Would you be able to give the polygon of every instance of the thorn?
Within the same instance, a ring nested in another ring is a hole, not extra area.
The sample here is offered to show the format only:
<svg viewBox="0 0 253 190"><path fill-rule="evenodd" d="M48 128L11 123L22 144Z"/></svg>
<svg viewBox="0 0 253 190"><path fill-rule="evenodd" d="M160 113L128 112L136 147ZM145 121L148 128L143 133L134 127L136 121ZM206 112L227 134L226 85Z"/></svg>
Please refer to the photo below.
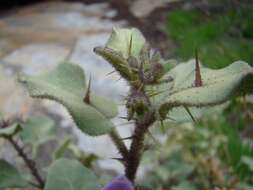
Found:
<svg viewBox="0 0 253 190"><path fill-rule="evenodd" d="M168 119L175 122L177 121L175 119L168 116L166 116L166 119Z"/></svg>
<svg viewBox="0 0 253 190"><path fill-rule="evenodd" d="M122 79L121 75L120 78L116 80L116 82L120 81Z"/></svg>
<svg viewBox="0 0 253 190"><path fill-rule="evenodd" d="M149 130L148 129L147 133L152 139L154 142L155 143L159 145L161 145L159 141L155 138Z"/></svg>
<svg viewBox="0 0 253 190"><path fill-rule="evenodd" d="M190 111L190 109L186 106L184 106L185 109L190 116L192 120L195 124L197 123L194 117Z"/></svg>
<svg viewBox="0 0 253 190"><path fill-rule="evenodd" d="M120 119L128 120L128 117L123 116L119 116Z"/></svg>
<svg viewBox="0 0 253 190"><path fill-rule="evenodd" d="M122 101L126 101L128 98L128 96L124 95L119 95ZM124 103L123 105L125 105Z"/></svg>
<svg viewBox="0 0 253 190"><path fill-rule="evenodd" d="M139 71L139 76L142 82L144 81L144 76L143 63L144 65L143 61L141 61Z"/></svg>
<svg viewBox="0 0 253 190"><path fill-rule="evenodd" d="M149 97L151 97L159 95L165 92L166 92L166 90L162 90L164 91L156 92L148 94Z"/></svg>
<svg viewBox="0 0 253 190"><path fill-rule="evenodd" d="M88 86L85 97L84 97L83 101L88 104L90 104L90 95L91 81L91 74L90 76Z"/></svg>
<svg viewBox="0 0 253 190"><path fill-rule="evenodd" d="M195 51L195 80L194 85L195 87L199 87L202 86L202 82L200 68L198 54L197 48Z"/></svg>
<svg viewBox="0 0 253 190"><path fill-rule="evenodd" d="M130 137L122 138L120 139L122 140L130 140L134 138L134 136L128 136Z"/></svg>
<svg viewBox="0 0 253 190"><path fill-rule="evenodd" d="M160 120L161 129L162 133L165 133L166 132L163 120Z"/></svg>
<svg viewBox="0 0 253 190"><path fill-rule="evenodd" d="M125 116L121 117L122 116L118 117L118 118L130 121L128 117L123 117ZM134 120L137 118L130 118ZM125 104L124 103L124 105L125 105Z"/></svg>
<svg viewBox="0 0 253 190"><path fill-rule="evenodd" d="M118 124L121 126L126 125L134 124L134 122L124 122L126 123L122 123Z"/></svg>
<svg viewBox="0 0 253 190"><path fill-rule="evenodd" d="M117 71L114 71L116 70L112 71L106 74L105 76L108 76L114 73L115 72Z"/></svg>
<svg viewBox="0 0 253 190"><path fill-rule="evenodd" d="M137 90L139 93L144 86L144 83L141 83L138 89Z"/></svg>
<svg viewBox="0 0 253 190"><path fill-rule="evenodd" d="M124 164L125 160L124 158L112 158L110 159L116 160Z"/></svg>
<svg viewBox="0 0 253 190"><path fill-rule="evenodd" d="M76 47L78 43L78 41L79 40L75 39L74 43L69 52L67 56L66 55L66 60L69 61L71 60L71 58L75 51Z"/></svg>
<svg viewBox="0 0 253 190"><path fill-rule="evenodd" d="M132 48L132 34L131 34L129 47L128 52L128 56L130 57L131 56Z"/></svg>
<svg viewBox="0 0 253 190"><path fill-rule="evenodd" d="M152 145L144 145L143 151L147 151L151 149L152 147Z"/></svg>

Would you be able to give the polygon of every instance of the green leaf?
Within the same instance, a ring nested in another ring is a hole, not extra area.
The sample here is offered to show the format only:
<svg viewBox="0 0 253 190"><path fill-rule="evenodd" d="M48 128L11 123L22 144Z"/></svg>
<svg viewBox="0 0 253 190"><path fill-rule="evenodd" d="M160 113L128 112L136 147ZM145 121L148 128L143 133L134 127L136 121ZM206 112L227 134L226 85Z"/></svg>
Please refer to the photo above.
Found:
<svg viewBox="0 0 253 190"><path fill-rule="evenodd" d="M58 147L54 153L54 160L56 160L62 158L69 147L70 143L71 143L71 139L70 138L66 138L68 139L64 140L64 142Z"/></svg>
<svg viewBox="0 0 253 190"><path fill-rule="evenodd" d="M55 138L56 130L54 121L48 117L44 115L37 115L32 117L22 126L24 127L20 135L21 138L24 143L30 143L33 147L33 151L36 151L36 148L40 145L46 142Z"/></svg>
<svg viewBox="0 0 253 190"><path fill-rule="evenodd" d="M114 126L109 119L117 114L117 107L113 102L101 97L98 97L91 94L90 97L90 104L85 103L83 99L87 90L86 88L85 77L83 71L80 66L68 63L61 63L53 71L33 77L34 76L25 76L20 79L26 86L31 96L37 98L44 98L56 101L66 107L73 119L77 126L86 134L94 136L104 134L109 132Z"/></svg>
<svg viewBox="0 0 253 190"><path fill-rule="evenodd" d="M226 108L228 104L227 103L223 103L223 104L210 107L200 107L202 108L196 107L192 107L188 108L190 112L194 118L196 120L205 116L215 115L219 114ZM174 123L174 121L179 122L185 122L192 121L192 119L190 115L186 110L184 107L176 107L169 111L168 118L170 118Z"/></svg>
<svg viewBox="0 0 253 190"><path fill-rule="evenodd" d="M116 51L108 48L106 47L96 47L94 50L94 52L102 57L106 60L119 72L121 76L130 81L134 80L135 76L134 76L129 64L128 65L127 59L123 58L122 55L123 54L120 54Z"/></svg>
<svg viewBox="0 0 253 190"><path fill-rule="evenodd" d="M45 188L45 190L95 190L99 190L100 188L98 184L99 184L99 182L96 176L89 169L85 168L82 164L75 160L62 159L58 159L60 160L55 161L51 167L50 167L49 171Z"/></svg>
<svg viewBox="0 0 253 190"><path fill-rule="evenodd" d="M160 112L163 116L170 110L175 107L183 106L194 107L202 107L213 106L221 104L227 101L233 96L252 93L253 89L253 68L246 63L242 61L235 62L227 67L222 69L216 70L210 69L200 65L203 86L199 87L194 87L195 73L195 61L191 61L187 63L180 64L173 69L167 74L172 77L173 77L174 81L162 95L163 100L166 103L161 102Z"/></svg>
<svg viewBox="0 0 253 190"><path fill-rule="evenodd" d="M21 126L20 125L15 123L16 124L12 124L11 126L5 128L1 128L0 131L0 137L12 136L19 132L21 130Z"/></svg>
<svg viewBox="0 0 253 190"><path fill-rule="evenodd" d="M114 28L112 33L107 43L106 42L106 47L111 49L122 54L125 59L129 58L129 56L134 56L134 57L138 58L141 51L144 46L145 42L145 39L141 32L137 29L136 28L128 29L124 29Z"/></svg>
<svg viewBox="0 0 253 190"><path fill-rule="evenodd" d="M25 187L27 184L26 180L20 175L16 168L4 160L0 160L0 189L12 188Z"/></svg>

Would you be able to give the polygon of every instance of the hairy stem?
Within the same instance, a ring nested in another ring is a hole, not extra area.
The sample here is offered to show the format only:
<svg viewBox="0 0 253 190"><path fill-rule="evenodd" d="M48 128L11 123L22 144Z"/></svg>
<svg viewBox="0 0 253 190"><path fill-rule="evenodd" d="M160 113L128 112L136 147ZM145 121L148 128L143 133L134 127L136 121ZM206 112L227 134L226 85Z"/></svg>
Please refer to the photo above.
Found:
<svg viewBox="0 0 253 190"><path fill-rule="evenodd" d="M11 136L6 137L6 138L14 148L17 152L18 154L23 160L26 165L29 169L31 173L37 182L39 184L35 185L41 189L45 188L44 187L45 183L43 179L40 175L37 168L35 163L34 160L33 160L29 158L28 157L24 151L18 144Z"/></svg>
<svg viewBox="0 0 253 190"><path fill-rule="evenodd" d="M152 124L155 120L154 115L155 114L151 112L147 112L142 120L138 121L136 121L135 132L134 130L133 140L130 147L129 153L127 158L126 163L125 173L127 178L133 183L134 183L135 178L137 170L139 166L141 159L144 147L144 141L145 135L148 129Z"/></svg>
<svg viewBox="0 0 253 190"><path fill-rule="evenodd" d="M111 134L109 134L112 140L117 148L119 152L122 156L123 160L125 160L127 158L128 154L128 150L125 144L122 140L118 133L114 128L110 133Z"/></svg>

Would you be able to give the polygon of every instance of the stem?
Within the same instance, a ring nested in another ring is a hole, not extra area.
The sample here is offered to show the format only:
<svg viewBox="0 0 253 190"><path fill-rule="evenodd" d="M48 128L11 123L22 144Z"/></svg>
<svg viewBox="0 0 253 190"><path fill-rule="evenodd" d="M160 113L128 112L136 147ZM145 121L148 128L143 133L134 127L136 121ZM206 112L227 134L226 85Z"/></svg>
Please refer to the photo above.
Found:
<svg viewBox="0 0 253 190"><path fill-rule="evenodd" d="M144 141L145 135L148 129L153 123L155 120L154 113L152 112L147 112L144 117L143 120L139 121L136 121L136 125L133 137L133 141L132 141L129 152L126 162L126 166L125 171L126 176L134 185L134 182L136 174L142 155L144 147Z"/></svg>
<svg viewBox="0 0 253 190"><path fill-rule="evenodd" d="M45 183L43 179L40 175L37 168L35 163L34 160L33 160L29 158L28 157L25 153L23 149L19 146L17 142L15 142L13 138L10 136L6 137L6 138L14 148L17 152L18 154L23 160L26 165L29 169L31 173L34 177L36 180L38 184L37 186L42 189L44 188Z"/></svg>
<svg viewBox="0 0 253 190"><path fill-rule="evenodd" d="M111 138L118 150L121 155L122 155L124 161L127 158L128 154L128 150L125 144L122 140L118 133L114 128L110 133L111 134L109 134Z"/></svg>

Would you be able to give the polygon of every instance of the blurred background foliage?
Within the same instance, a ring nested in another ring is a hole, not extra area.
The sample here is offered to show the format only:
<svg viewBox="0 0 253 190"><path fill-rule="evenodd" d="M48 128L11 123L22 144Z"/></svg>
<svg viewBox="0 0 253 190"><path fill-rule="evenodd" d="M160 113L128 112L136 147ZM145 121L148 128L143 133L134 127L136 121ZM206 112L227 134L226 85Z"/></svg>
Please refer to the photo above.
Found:
<svg viewBox="0 0 253 190"><path fill-rule="evenodd" d="M194 190L201 189L239 189L248 190L253 189L253 154L252 127L253 121L251 96L239 99L234 99L221 114L207 116L203 118L195 123L176 125L172 123L166 125L166 134L168 135L162 147L153 140L154 148L146 153L144 164L157 163L156 167L151 169L145 181L150 189ZM162 30L167 34L168 39L172 40L176 48L170 49L170 56L175 57L180 61L186 61L193 57L195 49L198 49L200 59L203 64L214 69L222 68L237 60L244 60L253 65L253 9L252 4L244 4L246 1L237 2L237 4L232 4L236 1L230 1L222 0L220 1L206 1L211 9L201 9L201 7L186 9L177 8L167 14ZM162 134L165 132L156 130L155 134Z"/></svg>
<svg viewBox="0 0 253 190"><path fill-rule="evenodd" d="M252 45L253 39L253 12L251 7L238 7L234 9L227 10L226 13L219 14L215 13L211 14L205 14L196 10L175 10L168 16L166 26L166 32L174 39L178 46L175 50L176 55L183 60L187 60L192 57L195 48L199 49L202 62L206 65L213 68L221 68L239 59L252 63L253 59L253 49Z"/></svg>
<svg viewBox="0 0 253 190"><path fill-rule="evenodd" d="M167 124L165 142L162 147L158 142L149 142L155 146L145 154L145 159L143 164L147 164L156 163L155 168L152 168L144 182L151 189L171 189L175 190L198 189L243 189L248 190L253 188L253 172L252 168L253 160L253 149L252 136L249 136L249 130L252 130L252 117L247 114L248 107L240 108L242 103L238 105L237 99L221 114L202 119L196 123L187 123L179 125L171 123ZM159 136L165 133L156 129L153 133ZM235 120L234 114L238 114L239 109L241 113Z"/></svg>

